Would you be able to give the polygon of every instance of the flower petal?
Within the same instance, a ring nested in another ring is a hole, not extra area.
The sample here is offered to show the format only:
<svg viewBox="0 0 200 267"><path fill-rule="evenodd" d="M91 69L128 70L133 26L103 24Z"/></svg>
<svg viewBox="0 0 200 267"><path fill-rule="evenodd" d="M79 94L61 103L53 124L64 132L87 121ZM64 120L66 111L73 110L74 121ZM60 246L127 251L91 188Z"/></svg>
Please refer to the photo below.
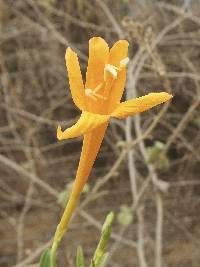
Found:
<svg viewBox="0 0 200 267"><path fill-rule="evenodd" d="M117 104L120 100L122 96L124 90L126 78L126 67L120 71L118 72L118 76L116 80L115 80L111 89L110 97L109 102L109 107L108 111L111 112L113 111L116 106L116 102ZM120 61L126 58L127 58L128 51L128 47L129 43L125 40L119 40L119 41L115 43L113 47L111 48L110 53L109 64L111 64L117 67L120 67Z"/></svg>
<svg viewBox="0 0 200 267"><path fill-rule="evenodd" d="M86 77L86 83L85 87L91 89L93 89L103 82L104 68L106 63L107 63L109 55L109 49L108 45L105 41L105 40L99 37L94 37L90 39L89 44L89 57L87 70Z"/></svg>
<svg viewBox="0 0 200 267"><path fill-rule="evenodd" d="M67 69L68 73L70 88L72 96L72 98L75 104L79 109L84 110L85 108L85 101L84 86L82 78L82 76L79 63L77 54L70 49L72 48L68 48L66 51L66 55L65 56Z"/></svg>
<svg viewBox="0 0 200 267"><path fill-rule="evenodd" d="M72 138L80 136L90 132L95 129L101 126L107 122L109 122L108 121L110 117L109 115L104 115L96 114L85 111L84 112L83 111L79 120L78 120L76 124L62 132L61 128L62 127L58 126L57 131L57 136L58 140L60 140Z"/></svg>
<svg viewBox="0 0 200 267"><path fill-rule="evenodd" d="M109 63L109 64L113 65L117 67L120 67L120 61L126 58L127 57L128 49L129 44L128 41L124 40L120 40L116 42L110 50Z"/></svg>
<svg viewBox="0 0 200 267"><path fill-rule="evenodd" d="M116 109L112 112L111 117L121 118L125 118L131 115L133 115L147 110L155 106L165 102L172 98L172 95L169 94L165 92L160 92L162 93L151 93L147 95L134 99L133 99L120 103Z"/></svg>

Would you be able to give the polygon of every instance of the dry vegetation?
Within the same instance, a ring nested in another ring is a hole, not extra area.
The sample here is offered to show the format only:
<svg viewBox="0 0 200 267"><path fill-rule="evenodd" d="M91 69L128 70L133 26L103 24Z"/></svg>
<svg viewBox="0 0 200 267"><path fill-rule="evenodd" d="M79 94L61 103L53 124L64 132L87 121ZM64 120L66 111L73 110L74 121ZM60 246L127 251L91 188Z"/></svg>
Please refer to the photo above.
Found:
<svg viewBox="0 0 200 267"><path fill-rule="evenodd" d="M0 0L0 177L0 267L26 267L37 266L39 256L44 247L48 246L62 211L57 199L74 177L81 149L81 139L58 142L55 135L58 122L66 127L73 124L79 115L72 102L66 77L64 58L65 48L70 45L79 54L84 72L86 64L88 39L93 36L103 36L111 45L121 37L130 40L130 60L125 97L142 95L148 92L165 90L173 93L174 97L172 102L123 122L115 120L111 123L99 156L89 182L91 192L83 194L79 207L60 251L60 266L74 266L75 247L80 244L84 247L85 256L89 259L98 239L101 224L108 211L113 210L118 213L122 204L130 208L127 214L121 213L122 217L128 214L130 221L125 228L116 219L110 244L110 256L108 266L173 267L184 266L198 267L200 262L199 196L200 188L200 109L200 0L189 1L79 0ZM157 145L158 140L163 146Z"/></svg>

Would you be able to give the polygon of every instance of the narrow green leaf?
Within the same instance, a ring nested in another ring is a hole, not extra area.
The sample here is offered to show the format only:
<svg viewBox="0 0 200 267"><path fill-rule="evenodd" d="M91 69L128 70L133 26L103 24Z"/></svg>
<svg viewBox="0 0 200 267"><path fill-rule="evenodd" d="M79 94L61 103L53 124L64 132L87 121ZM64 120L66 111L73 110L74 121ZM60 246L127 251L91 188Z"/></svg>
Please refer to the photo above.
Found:
<svg viewBox="0 0 200 267"><path fill-rule="evenodd" d="M78 246L77 250L76 261L76 267L84 267L85 265L84 256L83 251L81 246Z"/></svg>
<svg viewBox="0 0 200 267"><path fill-rule="evenodd" d="M50 250L49 248L45 250L42 254L40 259L40 263L39 267L51 267L51 261L50 254Z"/></svg>
<svg viewBox="0 0 200 267"><path fill-rule="evenodd" d="M91 263L91 267L96 267L94 260L92 259Z"/></svg>
<svg viewBox="0 0 200 267"><path fill-rule="evenodd" d="M106 247L111 233L112 224L114 219L114 213L112 212L110 212L107 216L103 226L102 229L100 240L98 245L91 262L91 267L96 267L101 266L101 263L105 262L106 256L107 255L105 252Z"/></svg>

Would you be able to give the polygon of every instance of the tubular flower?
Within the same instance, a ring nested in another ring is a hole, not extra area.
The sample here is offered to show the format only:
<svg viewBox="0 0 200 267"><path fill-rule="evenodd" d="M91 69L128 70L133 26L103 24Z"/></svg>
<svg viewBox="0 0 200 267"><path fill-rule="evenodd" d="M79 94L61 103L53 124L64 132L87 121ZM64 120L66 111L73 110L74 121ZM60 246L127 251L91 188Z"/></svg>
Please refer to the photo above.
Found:
<svg viewBox="0 0 200 267"><path fill-rule="evenodd" d="M104 39L99 37L95 37L89 40L89 57L85 85L83 82L82 76L77 55L71 48L67 48L65 56L72 98L75 104L82 111L80 118L74 126L62 131L60 125L57 130L57 138L61 140L80 136L84 136L81 156L71 196L66 208L67 212L64 214L59 226L61 231L65 229L78 198L87 180L98 152L106 130L109 121L112 117L121 119L147 110L170 99L172 96L165 92L157 93L151 93L147 95L120 103L125 85L126 77L126 68L129 60L128 55L128 42L125 40L118 40L110 50Z"/></svg>

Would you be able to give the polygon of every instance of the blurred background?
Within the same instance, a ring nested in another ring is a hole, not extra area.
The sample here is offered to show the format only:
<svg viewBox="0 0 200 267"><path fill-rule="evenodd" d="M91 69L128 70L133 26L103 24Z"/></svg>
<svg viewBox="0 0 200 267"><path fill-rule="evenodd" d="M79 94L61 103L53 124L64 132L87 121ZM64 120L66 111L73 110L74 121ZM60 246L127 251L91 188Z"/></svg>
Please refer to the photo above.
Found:
<svg viewBox="0 0 200 267"><path fill-rule="evenodd" d="M84 191L69 230L59 250L59 266L75 266L75 257L77 245L82 245L88 263L99 240L101 226L107 213L113 209L116 215L112 236L109 245L110 256L106 266L169 267L198 267L200 262L200 230L199 226L200 182L200 25L200 0L161 1L151 0L0 0L0 200L0 266L25 267L38 266L38 260L44 248L48 247L66 202L76 171L81 149L81 138L58 142L56 138L56 128L59 123L65 128L71 126L81 114L73 104L70 94L64 58L66 48L70 45L78 54L84 76L87 64L88 40L94 36L100 36L106 39L111 47L118 39L126 39L130 42L129 53L130 61L127 76L126 92L123 97L124 99L143 95L153 91L169 91L175 96L171 102L124 121L112 120L108 130L87 186Z"/></svg>

